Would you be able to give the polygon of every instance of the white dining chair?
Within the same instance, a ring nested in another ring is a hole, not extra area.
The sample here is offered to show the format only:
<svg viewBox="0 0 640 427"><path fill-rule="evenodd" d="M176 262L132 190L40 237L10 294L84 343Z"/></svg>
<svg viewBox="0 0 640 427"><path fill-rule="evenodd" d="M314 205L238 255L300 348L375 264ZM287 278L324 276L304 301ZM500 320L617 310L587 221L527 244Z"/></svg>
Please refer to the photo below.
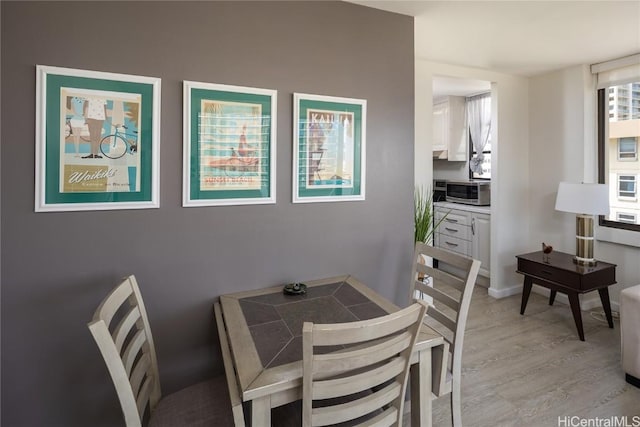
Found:
<svg viewBox="0 0 640 427"><path fill-rule="evenodd" d="M452 252L417 242L414 254L410 298L417 298L418 294L431 297L433 302L429 304L424 321L430 327L444 336L445 345L434 348L432 355L432 386L433 394L437 397L450 393L452 422L454 427L462 426L461 399L461 375L462 353L465 329L473 290L480 267L480 261ZM446 271L426 265L420 258L424 256L447 266ZM419 276L427 276L428 281L418 280Z"/></svg>
<svg viewBox="0 0 640 427"><path fill-rule="evenodd" d="M402 310L388 315L368 320L337 324L315 324L308 322L303 323L303 380L302 423L303 427L331 425L355 420L363 425L402 426L403 407L411 355L427 307L424 303L418 302Z"/></svg>
<svg viewBox="0 0 640 427"><path fill-rule="evenodd" d="M111 291L98 307L88 326L104 359L116 390L127 427L140 427L148 421L149 427L189 427L214 425L225 426L234 425L245 426L235 376L229 374L196 384L164 397L161 393L156 354L146 311L135 277L133 275L124 279L116 288ZM223 329L220 335L223 358L230 358L226 334Z"/></svg>

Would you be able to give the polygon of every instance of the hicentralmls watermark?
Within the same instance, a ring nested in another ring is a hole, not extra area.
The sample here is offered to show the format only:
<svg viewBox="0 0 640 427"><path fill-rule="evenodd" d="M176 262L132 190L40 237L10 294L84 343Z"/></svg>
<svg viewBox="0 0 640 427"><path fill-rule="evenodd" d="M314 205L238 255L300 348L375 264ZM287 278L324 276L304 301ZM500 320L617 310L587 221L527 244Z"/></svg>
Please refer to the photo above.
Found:
<svg viewBox="0 0 640 427"><path fill-rule="evenodd" d="M603 418L598 417L592 418L584 418L577 416L558 416L558 427L640 427L640 416L614 416Z"/></svg>

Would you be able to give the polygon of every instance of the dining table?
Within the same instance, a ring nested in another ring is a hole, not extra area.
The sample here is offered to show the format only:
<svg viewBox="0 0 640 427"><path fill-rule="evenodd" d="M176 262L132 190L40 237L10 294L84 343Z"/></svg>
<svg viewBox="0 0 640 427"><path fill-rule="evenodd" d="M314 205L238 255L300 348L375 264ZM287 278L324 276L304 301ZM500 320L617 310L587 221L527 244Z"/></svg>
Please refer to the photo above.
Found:
<svg viewBox="0 0 640 427"><path fill-rule="evenodd" d="M223 319L227 332L240 393L242 400L251 404L251 426L256 427L271 426L271 409L302 399L302 327L304 322L323 323L341 323L369 319L382 316L397 311L399 307L352 276L348 275L304 282L307 292L296 295L283 293L283 285L229 294L220 296ZM411 426L431 427L432 375L432 350L444 345L444 337L423 323L413 354L410 372Z"/></svg>

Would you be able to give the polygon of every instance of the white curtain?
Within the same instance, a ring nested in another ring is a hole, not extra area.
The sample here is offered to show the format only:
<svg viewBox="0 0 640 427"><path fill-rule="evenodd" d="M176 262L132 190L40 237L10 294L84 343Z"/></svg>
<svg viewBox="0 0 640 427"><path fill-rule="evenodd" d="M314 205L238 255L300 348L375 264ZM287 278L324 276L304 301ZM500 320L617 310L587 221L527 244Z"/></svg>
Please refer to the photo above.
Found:
<svg viewBox="0 0 640 427"><path fill-rule="evenodd" d="M469 125L470 133L474 148L477 154L470 160L470 168L472 172L478 173L482 173L482 163L484 159L483 151L489 139L491 131L491 95L488 93L467 99L467 114Z"/></svg>

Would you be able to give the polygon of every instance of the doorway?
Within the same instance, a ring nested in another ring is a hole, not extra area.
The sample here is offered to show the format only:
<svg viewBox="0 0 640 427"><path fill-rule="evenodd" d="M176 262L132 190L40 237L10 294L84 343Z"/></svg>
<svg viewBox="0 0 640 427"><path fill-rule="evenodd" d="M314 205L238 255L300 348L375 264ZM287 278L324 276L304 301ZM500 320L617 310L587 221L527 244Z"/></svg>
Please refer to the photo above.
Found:
<svg viewBox="0 0 640 427"><path fill-rule="evenodd" d="M434 76L432 80L433 132L433 179L444 180L466 181L470 179L491 179L491 131L488 132L488 141L482 146L480 154L474 146L481 147L478 143L471 143L467 113L467 104L487 97L491 109L491 81L465 79L447 76ZM470 170L470 159L481 157L481 162L474 172ZM492 114L489 109L488 114L490 119ZM487 136L483 135L478 140Z"/></svg>
<svg viewBox="0 0 640 427"><path fill-rule="evenodd" d="M434 231L434 246L453 251L475 259L479 259L482 263L477 283L490 288L491 240L491 206L473 206L474 202L482 204L490 200L490 191L492 151L492 120L495 116L492 103L492 85L490 81L458 78L449 76L432 76L432 154L434 188L443 185L447 188L463 181L462 188L475 189L478 193L474 201L458 200L454 203L450 201L434 203L435 216L445 217L449 214L457 227L444 226ZM469 185L467 181L483 181L476 188Z"/></svg>

